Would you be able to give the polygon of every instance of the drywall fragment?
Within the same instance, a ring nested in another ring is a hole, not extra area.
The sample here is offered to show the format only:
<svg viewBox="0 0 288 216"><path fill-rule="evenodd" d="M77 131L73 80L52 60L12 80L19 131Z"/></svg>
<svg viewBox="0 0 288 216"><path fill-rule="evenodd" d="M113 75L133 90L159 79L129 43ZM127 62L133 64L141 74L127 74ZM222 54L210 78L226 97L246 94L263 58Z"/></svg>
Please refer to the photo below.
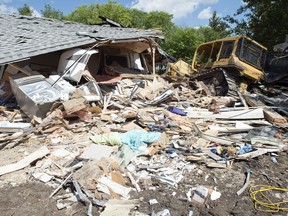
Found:
<svg viewBox="0 0 288 216"><path fill-rule="evenodd" d="M196 203L204 204L205 200L208 195L208 188L207 188L203 186L198 186L194 192L194 194L192 200L193 201L198 202Z"/></svg>
<svg viewBox="0 0 288 216"><path fill-rule="evenodd" d="M210 200L211 199L213 201L214 201L220 198L221 197L221 193L217 191L213 190L211 194Z"/></svg>
<svg viewBox="0 0 288 216"><path fill-rule="evenodd" d="M34 178L35 178L41 181L42 182L46 183L50 181L53 177L52 176L45 173L37 172L38 173L34 173L32 174Z"/></svg>
<svg viewBox="0 0 288 216"><path fill-rule="evenodd" d="M125 187L115 182L114 182L110 179L106 177L102 176L102 177L98 179L98 182L103 184L107 186L111 189L116 193L120 195L125 198L126 198L130 197L127 195L130 193L131 189L132 188Z"/></svg>
<svg viewBox="0 0 288 216"><path fill-rule="evenodd" d="M31 128L31 124L29 123L11 123L8 121L0 121L0 128L1 132L13 132L22 131L29 128L30 126Z"/></svg>
<svg viewBox="0 0 288 216"><path fill-rule="evenodd" d="M152 215L150 216L171 216L170 211L167 209L165 209L156 213L152 212Z"/></svg>
<svg viewBox="0 0 288 216"><path fill-rule="evenodd" d="M138 206L139 206L139 200L136 199L132 200L120 200L110 199L105 205L105 210L99 215L102 216L127 216L131 215L130 212L133 209Z"/></svg>
<svg viewBox="0 0 288 216"><path fill-rule="evenodd" d="M155 199L150 199L149 201L149 205L158 204L158 201Z"/></svg>
<svg viewBox="0 0 288 216"><path fill-rule="evenodd" d="M98 161L101 157L108 158L110 156L113 151L113 147L105 145L91 144L85 148L83 152L80 156L80 158L92 160L94 160Z"/></svg>
<svg viewBox="0 0 288 216"><path fill-rule="evenodd" d="M30 165L30 164L38 159L42 158L51 152L49 150L46 146L42 146L34 152L21 160L15 163L0 167L0 176L5 174L13 172L24 168Z"/></svg>

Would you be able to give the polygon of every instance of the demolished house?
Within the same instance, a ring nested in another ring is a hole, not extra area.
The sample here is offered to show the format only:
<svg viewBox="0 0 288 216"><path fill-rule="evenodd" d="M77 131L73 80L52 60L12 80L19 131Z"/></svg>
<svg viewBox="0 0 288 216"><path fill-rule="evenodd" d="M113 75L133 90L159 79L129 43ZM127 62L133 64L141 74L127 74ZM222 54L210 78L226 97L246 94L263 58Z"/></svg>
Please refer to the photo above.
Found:
<svg viewBox="0 0 288 216"><path fill-rule="evenodd" d="M249 93L234 97L213 95L203 81L189 79L191 67L181 60L174 63L168 63L174 60L160 48L155 40L162 38L160 31L128 28L116 24L108 19L106 25L86 25L43 18L9 15L0 15L1 25L8 27L0 30L1 113L0 162L0 173L1 187L7 184L19 185L24 182L31 181L40 182L53 188L49 198L54 200L60 213L69 212L76 202L80 202L87 206L87 215L132 215L175 215L206 215L212 211L217 203L221 206L231 205L229 196L235 198L233 210L237 209L238 197L251 197L252 201L247 208L253 212L271 210L276 212L286 209L279 204L271 204L263 210L256 193L260 190L257 184L268 184L278 182L277 186L280 191L285 187L285 163L277 168L283 173L283 177L275 176L273 170L266 167L264 171L253 165L253 160L258 159L276 166L278 158L287 157L284 153L287 149L287 118L276 112ZM156 73L167 65L169 69L161 76ZM9 155L10 149L16 149L12 161ZM246 189L254 185L255 191ZM14 177L21 174L22 180ZM279 201L283 196L276 194ZM9 209L6 214L12 215ZM180 204L176 208L173 203Z"/></svg>

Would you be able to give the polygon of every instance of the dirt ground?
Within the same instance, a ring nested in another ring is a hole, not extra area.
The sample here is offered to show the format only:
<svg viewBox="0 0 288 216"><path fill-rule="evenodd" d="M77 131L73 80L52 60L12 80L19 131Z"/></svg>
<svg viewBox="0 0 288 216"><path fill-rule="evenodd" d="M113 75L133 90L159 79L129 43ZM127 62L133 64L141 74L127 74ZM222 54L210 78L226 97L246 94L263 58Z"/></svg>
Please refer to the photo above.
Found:
<svg viewBox="0 0 288 216"><path fill-rule="evenodd" d="M210 169L200 165L193 172L187 173L185 177L180 183L177 189L161 184L160 188L154 191L145 190L134 196L138 198L143 197L143 201L138 211L149 214L160 211L164 209L169 209L171 215L187 216L189 211L193 211L193 216L204 215L222 216L227 215L239 216L266 215L287 215L287 212L279 212L274 214L261 212L255 210L251 199L249 195L249 187L242 195L237 196L236 192L243 186L245 179L245 173L249 166L252 170L252 174L250 178L250 185L271 185L271 186L287 188L288 184L288 169L287 152L283 152L279 154L278 163L273 163L269 156L266 155L250 161L242 161L234 162L232 168L228 169ZM204 205L192 203L187 200L186 194L189 189L198 185L202 185L208 188L214 189L217 188L217 191L221 192L221 196L218 200L214 201L207 199ZM148 203L150 199L155 199L160 203L152 205ZM156 181L154 185L158 185Z"/></svg>
<svg viewBox="0 0 288 216"><path fill-rule="evenodd" d="M264 155L249 161L235 161L230 169L212 169L208 168L203 164L196 164L196 168L186 174L176 188L155 180L147 184L147 182L140 182L142 192L131 194L131 198L140 198L140 205L137 211L149 215L163 210L168 209L172 215L180 216L183 215L187 216L192 210L193 216L202 215L212 215L217 216L230 215L237 216L243 215L247 216L252 215L287 215L287 212L279 212L274 214L261 212L255 210L249 194L249 187L242 195L237 196L236 192L243 186L246 177L245 173L249 167L252 171L250 186L259 184L287 188L288 170L287 152L281 152L277 158L278 163L273 163L269 155ZM76 203L69 209L59 211L56 207L56 200L48 197L54 189L42 183L35 181L31 176L30 168L25 169L12 173L0 177L0 206L1 216L52 215L86 215L88 208L81 203ZM221 192L221 197L215 201L211 201L208 195L205 204L201 205L188 201L186 194L190 189L199 185ZM24 155L39 147L40 141L28 146L21 145L14 148L0 151L0 166L14 162ZM94 215L99 215L100 209L94 206L93 211ZM156 199L158 204L149 204L150 199ZM148 190L154 186L155 190Z"/></svg>

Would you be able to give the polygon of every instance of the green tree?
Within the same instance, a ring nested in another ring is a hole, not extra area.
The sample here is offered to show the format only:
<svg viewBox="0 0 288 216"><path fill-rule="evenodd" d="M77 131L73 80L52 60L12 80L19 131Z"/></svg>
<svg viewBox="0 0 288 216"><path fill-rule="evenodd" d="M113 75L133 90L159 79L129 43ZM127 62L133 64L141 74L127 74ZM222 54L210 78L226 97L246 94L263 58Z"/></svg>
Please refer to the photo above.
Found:
<svg viewBox="0 0 288 216"><path fill-rule="evenodd" d="M95 5L97 13L97 14L108 18L125 26L131 26L132 22L132 17L129 12L129 9L124 7L123 5L119 4L115 1L109 1L105 4L97 4Z"/></svg>
<svg viewBox="0 0 288 216"><path fill-rule="evenodd" d="M210 27L217 33L219 38L223 38L228 36L229 34L230 36L230 32L228 31L229 25L223 20L218 16L216 11L214 11L211 18L209 20L209 27Z"/></svg>
<svg viewBox="0 0 288 216"><path fill-rule="evenodd" d="M49 4L45 4L44 8L45 9L41 10L41 14L45 17L49 18L62 20L64 16L62 12L59 10L55 9Z"/></svg>
<svg viewBox="0 0 288 216"><path fill-rule="evenodd" d="M145 22L147 14L146 12L141 11L137 9L136 9L133 8L129 10L129 13L132 19L131 24L130 28L131 27L140 28L145 29L146 28L146 24Z"/></svg>
<svg viewBox="0 0 288 216"><path fill-rule="evenodd" d="M94 4L90 4L92 5L83 5L78 7L73 11L63 18L66 20L68 20L82 23L91 25L96 24L100 22L100 20L98 17L97 9L96 8Z"/></svg>
<svg viewBox="0 0 288 216"><path fill-rule="evenodd" d="M187 62L191 62L192 59L195 51L198 45L203 42L203 38L199 38L199 36L197 33L197 29L191 28L173 27L169 33L165 35L165 42L161 44L163 48L165 51L173 56L178 59L180 58Z"/></svg>
<svg viewBox="0 0 288 216"><path fill-rule="evenodd" d="M119 4L115 1L109 1L104 4L93 4L80 6L66 16L64 20L68 20L88 24L96 24L102 21L99 17L99 15L106 17L125 26L129 26L130 27L147 29L150 28L160 28L165 32L170 30L174 25L172 21L173 16L167 13L163 12L156 11L147 13L136 9L125 8L123 5Z"/></svg>
<svg viewBox="0 0 288 216"><path fill-rule="evenodd" d="M132 23L132 17L129 13L129 9L123 7L123 5L119 4L114 1L109 1L105 4L93 4L80 6L78 7L73 11L65 17L65 20L69 20L86 24L96 24L101 22L99 15L106 17L125 26L130 26Z"/></svg>
<svg viewBox="0 0 288 216"><path fill-rule="evenodd" d="M285 40L285 36L288 32L288 15L287 11L288 5L288 0L242 0L246 4L238 9L234 17L226 17L227 21L235 25L235 28L232 30L236 33L246 33L254 39L259 42L270 48L274 45L282 42ZM243 16L247 19L236 19L240 16Z"/></svg>
<svg viewBox="0 0 288 216"><path fill-rule="evenodd" d="M221 35L221 34L210 27L205 27L201 26L203 27L198 28L196 32L197 36L198 37L200 42L203 43L219 39L224 37L226 36Z"/></svg>
<svg viewBox="0 0 288 216"><path fill-rule="evenodd" d="M33 15L33 11L26 3L23 5L24 6L17 9L20 15L28 16L32 16Z"/></svg>
<svg viewBox="0 0 288 216"><path fill-rule="evenodd" d="M174 16L165 12L156 11L152 11L147 14L145 18L145 27L146 29L153 28L160 28L162 31L167 32L171 30L174 25L172 21L173 17Z"/></svg>

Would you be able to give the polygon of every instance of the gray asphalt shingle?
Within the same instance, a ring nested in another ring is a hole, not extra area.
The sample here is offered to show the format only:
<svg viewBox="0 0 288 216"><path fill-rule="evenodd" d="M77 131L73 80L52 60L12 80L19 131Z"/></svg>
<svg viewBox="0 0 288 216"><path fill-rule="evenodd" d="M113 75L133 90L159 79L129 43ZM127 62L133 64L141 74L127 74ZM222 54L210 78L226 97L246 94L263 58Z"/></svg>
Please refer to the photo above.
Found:
<svg viewBox="0 0 288 216"><path fill-rule="evenodd" d="M96 40L105 39L117 40L126 39L131 39L143 37L162 37L160 31L154 30L148 30L129 28L123 28L106 26L90 25L86 25L78 23L56 20L38 17L19 16L4 14L0 14L0 65L23 60L26 58L56 51L94 43Z"/></svg>

